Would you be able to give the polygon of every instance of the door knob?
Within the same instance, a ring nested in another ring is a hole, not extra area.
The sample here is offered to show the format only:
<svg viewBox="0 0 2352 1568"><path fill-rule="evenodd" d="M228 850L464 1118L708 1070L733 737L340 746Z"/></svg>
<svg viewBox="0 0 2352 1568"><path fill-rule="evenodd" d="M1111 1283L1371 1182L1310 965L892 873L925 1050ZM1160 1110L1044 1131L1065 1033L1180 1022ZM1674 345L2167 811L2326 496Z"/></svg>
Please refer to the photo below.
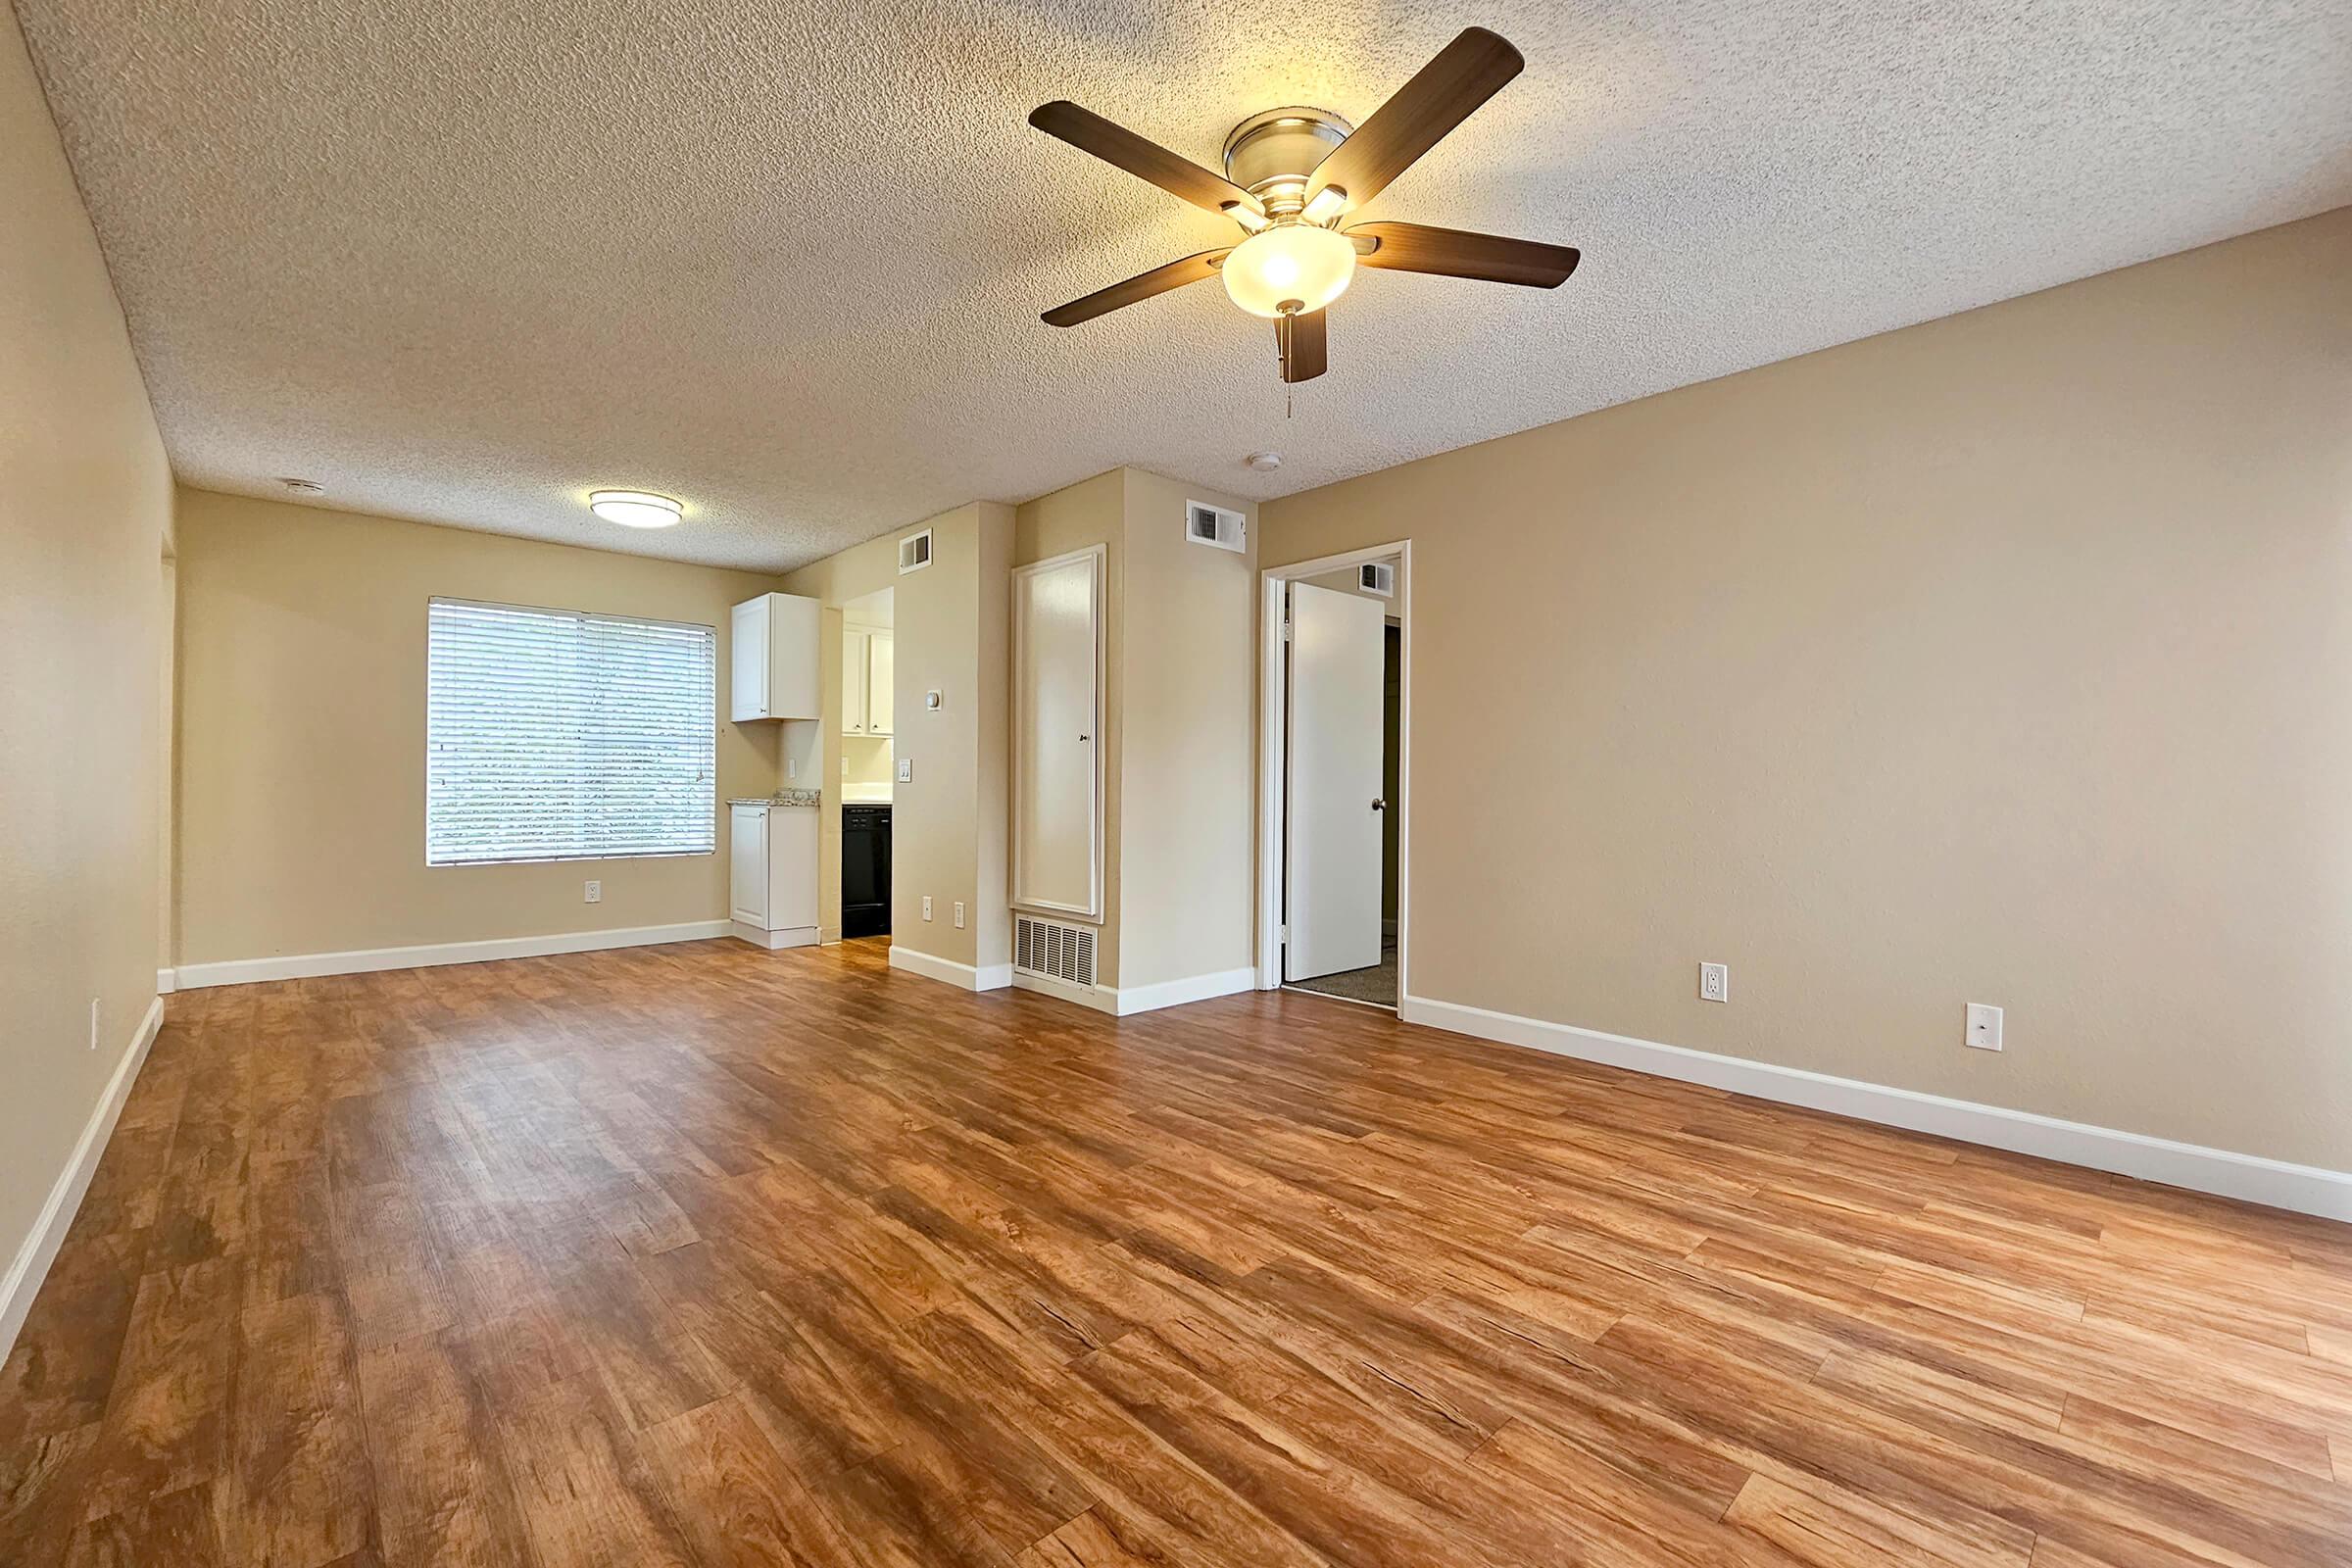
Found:
<svg viewBox="0 0 2352 1568"><path fill-rule="evenodd" d="M1384 798L1375 798L1371 803L1371 808L1375 811L1385 811L1386 802Z"/></svg>

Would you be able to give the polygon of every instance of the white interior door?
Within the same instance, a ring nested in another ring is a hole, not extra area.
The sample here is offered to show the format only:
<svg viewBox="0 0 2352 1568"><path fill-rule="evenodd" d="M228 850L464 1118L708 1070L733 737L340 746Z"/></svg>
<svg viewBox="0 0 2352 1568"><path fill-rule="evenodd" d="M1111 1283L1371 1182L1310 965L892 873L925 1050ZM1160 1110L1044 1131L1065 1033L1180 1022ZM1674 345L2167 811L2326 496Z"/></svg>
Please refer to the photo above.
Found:
<svg viewBox="0 0 2352 1568"><path fill-rule="evenodd" d="M1013 572L1014 699L1012 898L1017 905L1092 918L1102 916L1102 789L1100 761L1102 553L1094 549Z"/></svg>
<svg viewBox="0 0 2352 1568"><path fill-rule="evenodd" d="M1285 924L1285 979L1297 980L1375 965L1381 956L1385 608L1381 601L1300 583L1291 586L1291 647L1288 688Z"/></svg>

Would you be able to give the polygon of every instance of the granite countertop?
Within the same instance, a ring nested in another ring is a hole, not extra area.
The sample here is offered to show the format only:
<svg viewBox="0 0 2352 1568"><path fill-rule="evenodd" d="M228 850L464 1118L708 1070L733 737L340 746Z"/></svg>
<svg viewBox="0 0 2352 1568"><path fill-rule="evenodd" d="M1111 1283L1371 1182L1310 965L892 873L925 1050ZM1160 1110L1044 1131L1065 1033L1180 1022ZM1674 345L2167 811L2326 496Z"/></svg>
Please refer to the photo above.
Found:
<svg viewBox="0 0 2352 1568"><path fill-rule="evenodd" d="M813 789L783 789L768 797L745 798L730 798L729 806L755 806L800 808L817 808L821 803L821 792Z"/></svg>

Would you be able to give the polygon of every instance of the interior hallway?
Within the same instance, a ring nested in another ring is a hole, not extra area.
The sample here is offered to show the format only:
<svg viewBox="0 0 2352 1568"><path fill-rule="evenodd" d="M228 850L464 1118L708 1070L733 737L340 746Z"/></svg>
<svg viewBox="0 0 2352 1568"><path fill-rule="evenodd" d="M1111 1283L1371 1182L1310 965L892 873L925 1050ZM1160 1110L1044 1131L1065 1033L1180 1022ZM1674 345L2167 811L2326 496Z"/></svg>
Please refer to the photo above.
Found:
<svg viewBox="0 0 2352 1568"><path fill-rule="evenodd" d="M875 944L769 954L723 941L183 993L0 1383L0 1562L377 1568L425 1563L1348 1564L1598 1563L2338 1564L2352 1509L2352 1245L2344 1228L1465 1040L1313 997L1255 993L1123 1021L1018 992L977 996L888 970Z"/></svg>

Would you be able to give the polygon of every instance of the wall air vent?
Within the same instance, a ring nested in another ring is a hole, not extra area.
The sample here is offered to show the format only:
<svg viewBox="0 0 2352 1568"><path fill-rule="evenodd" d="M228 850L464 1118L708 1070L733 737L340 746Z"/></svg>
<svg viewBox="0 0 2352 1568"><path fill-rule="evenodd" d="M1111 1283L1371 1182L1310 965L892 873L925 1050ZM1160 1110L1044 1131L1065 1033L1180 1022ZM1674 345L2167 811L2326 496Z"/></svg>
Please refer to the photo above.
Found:
<svg viewBox="0 0 2352 1568"><path fill-rule="evenodd" d="M1364 593L1383 598L1394 597L1396 567L1392 562L1364 563L1359 569L1359 586Z"/></svg>
<svg viewBox="0 0 2352 1568"><path fill-rule="evenodd" d="M898 543L898 571L903 574L925 567L932 563L932 530L926 529L903 538Z"/></svg>
<svg viewBox="0 0 2352 1568"><path fill-rule="evenodd" d="M1240 512L1219 508L1189 500L1186 504L1186 536L1189 541L1239 553L1246 551L1246 515Z"/></svg>
<svg viewBox="0 0 2352 1568"><path fill-rule="evenodd" d="M1095 956L1096 935L1092 929L1016 914L1014 969L1089 988L1095 985L1096 964Z"/></svg>

